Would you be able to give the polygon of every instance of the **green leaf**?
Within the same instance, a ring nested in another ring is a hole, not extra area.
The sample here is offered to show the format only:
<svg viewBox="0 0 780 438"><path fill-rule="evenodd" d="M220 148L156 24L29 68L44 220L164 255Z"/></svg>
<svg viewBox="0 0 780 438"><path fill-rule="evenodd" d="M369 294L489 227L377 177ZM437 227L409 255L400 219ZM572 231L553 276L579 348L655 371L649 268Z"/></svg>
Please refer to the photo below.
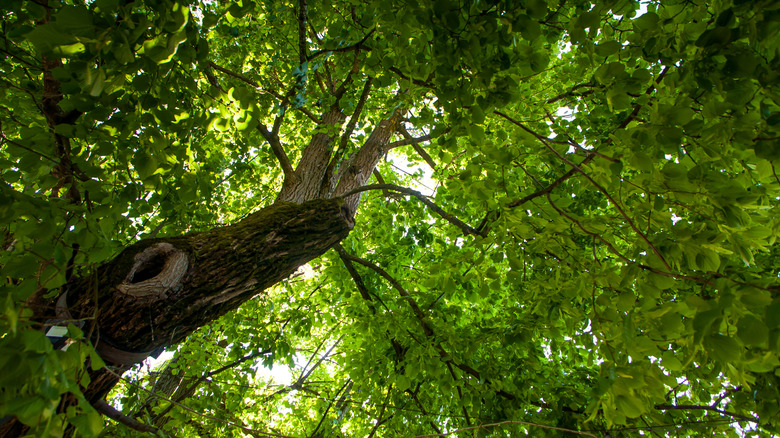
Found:
<svg viewBox="0 0 780 438"><path fill-rule="evenodd" d="M766 343L768 339L769 330L763 322L754 316L750 315L746 315L740 319L737 328L738 329L737 334L740 339L747 346L760 346Z"/></svg>
<svg viewBox="0 0 780 438"><path fill-rule="evenodd" d="M713 334L704 338L704 346L710 356L722 363L733 363L739 360L741 356L741 348L737 342L733 338L719 334Z"/></svg>
<svg viewBox="0 0 780 438"><path fill-rule="evenodd" d="M637 397L630 395L618 395L615 399L616 408L624 415L629 418L637 418L644 413L644 407L641 401Z"/></svg>
<svg viewBox="0 0 780 438"><path fill-rule="evenodd" d="M595 49L597 54L605 57L618 52L622 47L622 46L618 41L611 40L602 42L597 45Z"/></svg>

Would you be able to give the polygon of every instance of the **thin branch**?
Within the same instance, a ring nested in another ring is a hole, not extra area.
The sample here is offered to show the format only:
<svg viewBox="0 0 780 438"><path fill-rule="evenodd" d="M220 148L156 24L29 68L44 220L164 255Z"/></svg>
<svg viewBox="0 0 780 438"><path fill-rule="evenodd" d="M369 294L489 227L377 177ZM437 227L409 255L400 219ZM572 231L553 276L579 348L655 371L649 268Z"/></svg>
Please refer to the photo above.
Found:
<svg viewBox="0 0 780 438"><path fill-rule="evenodd" d="M400 130L405 139L393 142L388 145L388 149L392 149L398 147L413 144L418 144L421 142L425 142L429 141L433 138L430 133L419 137L412 137L404 127Z"/></svg>
<svg viewBox="0 0 780 438"><path fill-rule="evenodd" d="M431 89L436 88L429 82L411 78L402 73L398 68L394 67L390 67L388 70L396 74L405 80L410 81L414 84L420 86Z"/></svg>
<svg viewBox="0 0 780 438"><path fill-rule="evenodd" d="M252 86L256 89L272 96L280 101L284 101L285 97L281 94L269 89L264 88L257 82L245 76L220 66L209 60L208 65L212 68L225 74L248 84ZM319 117L318 117L310 111L302 107L296 107L295 109L306 115L309 119L315 122L319 122Z"/></svg>
<svg viewBox="0 0 780 438"><path fill-rule="evenodd" d="M629 225L646 243L661 261L667 269L671 271L671 267L655 246L649 240L645 234L641 231L638 228L615 199L609 194L605 188L598 183L584 171L580 165L575 164L569 160L549 144L548 139L537 134L520 123L507 115L498 111L493 112L501 116L530 133L536 136L537 139L541 141L543 145L562 161L581 174L597 188L611 202L614 207L624 218Z"/></svg>
<svg viewBox="0 0 780 438"><path fill-rule="evenodd" d="M312 433L308 435L309 438L313 438L327 417L329 411L333 405L336 396L337 396L343 391L347 388L347 386L353 381L350 379L348 379L335 395L333 400L331 400L326 409L320 421L312 432Z"/></svg>
<svg viewBox="0 0 780 438"><path fill-rule="evenodd" d="M406 392L410 394L419 407L422 414L427 416L430 415L426 410L420 401L416 393L411 391L411 390L406 389L408 390ZM435 430L437 434L441 434L441 430L432 420L428 420L431 427Z"/></svg>
<svg viewBox="0 0 780 438"><path fill-rule="evenodd" d="M725 416L729 416L739 420L750 422L757 424L760 422L759 418L750 417L717 408L713 406L695 405L681 405L659 404L654 406L655 409L664 410L703 410L715 412Z"/></svg>
<svg viewBox="0 0 780 438"><path fill-rule="evenodd" d="M307 5L306 0L299 0L298 21L299 50L299 59L301 66L307 61L307 46L306 39L307 15Z"/></svg>
<svg viewBox="0 0 780 438"><path fill-rule="evenodd" d="M380 172L375 168L372 172L374 176L377 180L379 184L386 184L386 183ZM383 189L382 192L384 197L389 197L392 195L391 194L387 189Z"/></svg>
<svg viewBox="0 0 780 438"><path fill-rule="evenodd" d="M629 123L635 119L643 105L636 104L634 109L624 121L618 126L617 130L624 129ZM668 72L670 68L669 66L665 66L655 81L655 85L651 85L644 93L648 95L652 94L655 89L657 84L661 82Z"/></svg>
<svg viewBox="0 0 780 438"><path fill-rule="evenodd" d="M589 436L595 438L599 438L597 435L587 432L564 428L539 424L537 423L513 420L502 421L502 422L486 424L453 430L449 432L443 433L423 435L418 435L411 438L443 437L470 430L474 430L485 429L493 427L498 427L510 424L518 424L552 430L560 431L578 435Z"/></svg>
<svg viewBox="0 0 780 438"><path fill-rule="evenodd" d="M568 145L573 146L570 142L558 140L552 138L546 137L530 129L520 122L512 118L506 114L500 111L496 110L493 113L502 117L524 130L532 135L539 140L551 143Z"/></svg>
<svg viewBox="0 0 780 438"><path fill-rule="evenodd" d="M346 147L350 138L359 119L371 89L373 81L373 77L368 77L365 83L359 99L354 111L340 140L340 148Z"/></svg>
<svg viewBox="0 0 780 438"><path fill-rule="evenodd" d="M204 68L204 72L210 84L220 91L224 93L226 91L221 85L217 79L213 72L213 68L211 63L207 63Z"/></svg>
<svg viewBox="0 0 780 438"><path fill-rule="evenodd" d="M247 432L261 436L284 438L297 438L286 435L277 434L250 428L206 414L201 413L184 405L165 397L159 395L143 387L128 379L126 379L108 367L104 367L104 370L118 379L145 392L158 399L172 404L182 409L198 416L241 429Z"/></svg>
<svg viewBox="0 0 780 438"><path fill-rule="evenodd" d="M622 260L627 263L634 263L634 261L630 259L621 253L616 249L614 245L605 239L598 233L593 232L588 230L583 226L581 222L574 218L558 207L554 204L548 192L546 196L550 205L560 214L576 225L585 233L599 240L603 243L616 255Z"/></svg>
<svg viewBox="0 0 780 438"><path fill-rule="evenodd" d="M405 144L411 144L413 148L428 165L434 170L436 169L436 164L432 157L418 144L422 141L430 141L433 137L429 134L415 138L412 137L403 125L399 125L399 130L405 140L392 143L387 147L391 148L401 146ZM449 130L448 128L443 134L447 133Z"/></svg>
<svg viewBox="0 0 780 438"><path fill-rule="evenodd" d="M567 159L556 150L544 141L541 142L560 159L565 163L584 176L609 200L617 211L621 214L632 229L641 237L669 271L672 271L671 267L660 252L649 240L647 236L639 229L616 200L608 193L604 187L599 184L577 165Z"/></svg>
<svg viewBox="0 0 780 438"><path fill-rule="evenodd" d="M8 138L1 134L0 135L1 139L0 144L5 143L16 146L53 162L58 165L60 162L42 153L28 147Z"/></svg>
<svg viewBox="0 0 780 438"><path fill-rule="evenodd" d="M578 84L574 86L568 91L551 98L546 101L547 104L551 104L563 99L567 97L582 97L593 93L593 90L588 90L581 93L575 93L575 90L586 87L601 88L602 86L596 84L591 82Z"/></svg>
<svg viewBox="0 0 780 438"><path fill-rule="evenodd" d="M258 89L262 89L262 87L255 81L247 77L220 66L212 61L208 61L208 65L214 69L234 78L238 79Z"/></svg>
<svg viewBox="0 0 780 438"><path fill-rule="evenodd" d="M109 404L104 400L100 400L92 405L98 412L115 421L137 431L144 432L156 433L160 430L153 426L148 425L126 415L125 415Z"/></svg>
<svg viewBox="0 0 780 438"><path fill-rule="evenodd" d="M384 278L398 291L400 295L408 301L413 312L420 322L426 336L430 337L434 334L425 320L425 315L419 307L416 302L406 290L391 276L387 272L377 265L369 261L353 255L349 254L345 251L344 256L348 259L371 269Z"/></svg>
<svg viewBox="0 0 780 438"><path fill-rule="evenodd" d="M295 181L297 177L289 159L286 154L277 135L270 131L262 124L258 124L257 129L270 145L274 154L279 162L284 174L286 180L293 182Z"/></svg>
<svg viewBox="0 0 780 438"><path fill-rule="evenodd" d="M372 314L376 314L376 308L374 307L373 300L366 286L361 277L348 257L346 252L340 244L336 244L334 248L337 252L356 285L362 297L367 303L367 305L372 312Z"/></svg>
<svg viewBox="0 0 780 438"><path fill-rule="evenodd" d="M387 395L384 403L377 418L377 420L370 433L367 438L372 438L376 432L379 426L383 423L382 418L386 409L392 393L392 383L387 390Z"/></svg>
<svg viewBox="0 0 780 438"><path fill-rule="evenodd" d="M390 190L414 196L434 212L447 221L461 229L465 235L482 235L481 233L451 214L448 213L427 198L428 197L417 191L404 187L391 184L370 184L354 189L340 196L346 198L352 195L366 191L373 190Z"/></svg>
<svg viewBox="0 0 780 438"><path fill-rule="evenodd" d="M324 360L328 358L333 350L338 346L345 336L343 335L337 339L337 340L319 359L312 367L303 373L296 381L292 386L295 387L296 385L300 387L305 380L312 374L314 370L318 368ZM305 371L309 364L308 363L304 369Z"/></svg>
<svg viewBox="0 0 780 438"><path fill-rule="evenodd" d="M364 44L373 33L374 33L375 29L372 29L359 41L351 45L340 48L332 49L321 49L308 56L307 59L309 61L323 54L330 53L349 52L347 51L357 50L355 51L364 50L369 51L372 49L364 45Z"/></svg>

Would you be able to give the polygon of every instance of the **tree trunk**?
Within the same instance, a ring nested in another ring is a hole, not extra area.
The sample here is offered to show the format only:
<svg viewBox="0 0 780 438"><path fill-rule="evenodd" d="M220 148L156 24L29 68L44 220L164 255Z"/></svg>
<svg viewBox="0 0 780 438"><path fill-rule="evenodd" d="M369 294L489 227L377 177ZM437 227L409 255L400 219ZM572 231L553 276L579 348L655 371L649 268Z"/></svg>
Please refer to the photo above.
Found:
<svg viewBox="0 0 780 438"><path fill-rule="evenodd" d="M236 224L207 231L176 237L143 240L127 248L113 260L98 268L90 275L73 281L58 302L58 317L85 318L93 325L85 329L85 333L93 332L92 341L101 357L120 374L155 351L179 342L196 329L232 310L270 286L288 277L302 265L319 256L347 236L354 224L341 199L308 201L302 204L280 202L250 215ZM91 383L82 392L91 403L102 400L117 382L115 375L103 369L90 372ZM14 419L0 426L0 436L20 436L25 429Z"/></svg>

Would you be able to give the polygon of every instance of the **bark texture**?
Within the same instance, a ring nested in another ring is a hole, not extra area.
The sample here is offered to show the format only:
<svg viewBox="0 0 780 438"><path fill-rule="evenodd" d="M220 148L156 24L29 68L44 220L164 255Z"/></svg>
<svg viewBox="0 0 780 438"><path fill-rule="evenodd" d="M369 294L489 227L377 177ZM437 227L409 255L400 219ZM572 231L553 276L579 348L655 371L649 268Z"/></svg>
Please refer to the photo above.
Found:
<svg viewBox="0 0 780 438"><path fill-rule="evenodd" d="M179 342L195 329L235 308L261 291L291 275L298 267L319 256L345 237L353 225L340 200L317 200L302 204L278 203L253 214L236 224L203 232L178 237L144 240L128 248L108 264L98 269L93 276L79 279L68 291L68 307L75 318L96 317L95 324L103 340L127 351L149 351Z"/></svg>
<svg viewBox="0 0 780 438"><path fill-rule="evenodd" d="M230 311L264 290L294 273L300 266L321 255L348 235L354 224L341 199L308 201L302 204L279 202L255 213L233 225L177 237L143 240L127 248L113 260L95 270L92 275L74 280L58 303L60 317L65 311L73 318L85 318L92 326L84 329L93 333L92 341L101 357L119 374L154 351L179 342L196 329ZM115 375L103 369L90 372L91 384L82 392L92 404L100 402L117 382ZM24 427L15 419L0 425L0 436L18 436L24 433ZM65 404L73 403L72 397L66 397Z"/></svg>

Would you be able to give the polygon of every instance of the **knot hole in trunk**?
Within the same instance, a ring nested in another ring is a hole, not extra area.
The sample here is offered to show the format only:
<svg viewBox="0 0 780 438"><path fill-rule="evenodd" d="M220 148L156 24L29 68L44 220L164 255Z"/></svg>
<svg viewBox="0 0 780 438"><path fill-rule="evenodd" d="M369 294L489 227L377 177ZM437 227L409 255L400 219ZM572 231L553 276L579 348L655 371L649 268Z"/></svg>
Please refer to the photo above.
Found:
<svg viewBox="0 0 780 438"><path fill-rule="evenodd" d="M188 269L188 259L187 255L170 244L163 242L150 246L135 256L133 266L123 282L116 289L121 293L136 297L166 297L166 293L171 290L179 290L181 282Z"/></svg>

